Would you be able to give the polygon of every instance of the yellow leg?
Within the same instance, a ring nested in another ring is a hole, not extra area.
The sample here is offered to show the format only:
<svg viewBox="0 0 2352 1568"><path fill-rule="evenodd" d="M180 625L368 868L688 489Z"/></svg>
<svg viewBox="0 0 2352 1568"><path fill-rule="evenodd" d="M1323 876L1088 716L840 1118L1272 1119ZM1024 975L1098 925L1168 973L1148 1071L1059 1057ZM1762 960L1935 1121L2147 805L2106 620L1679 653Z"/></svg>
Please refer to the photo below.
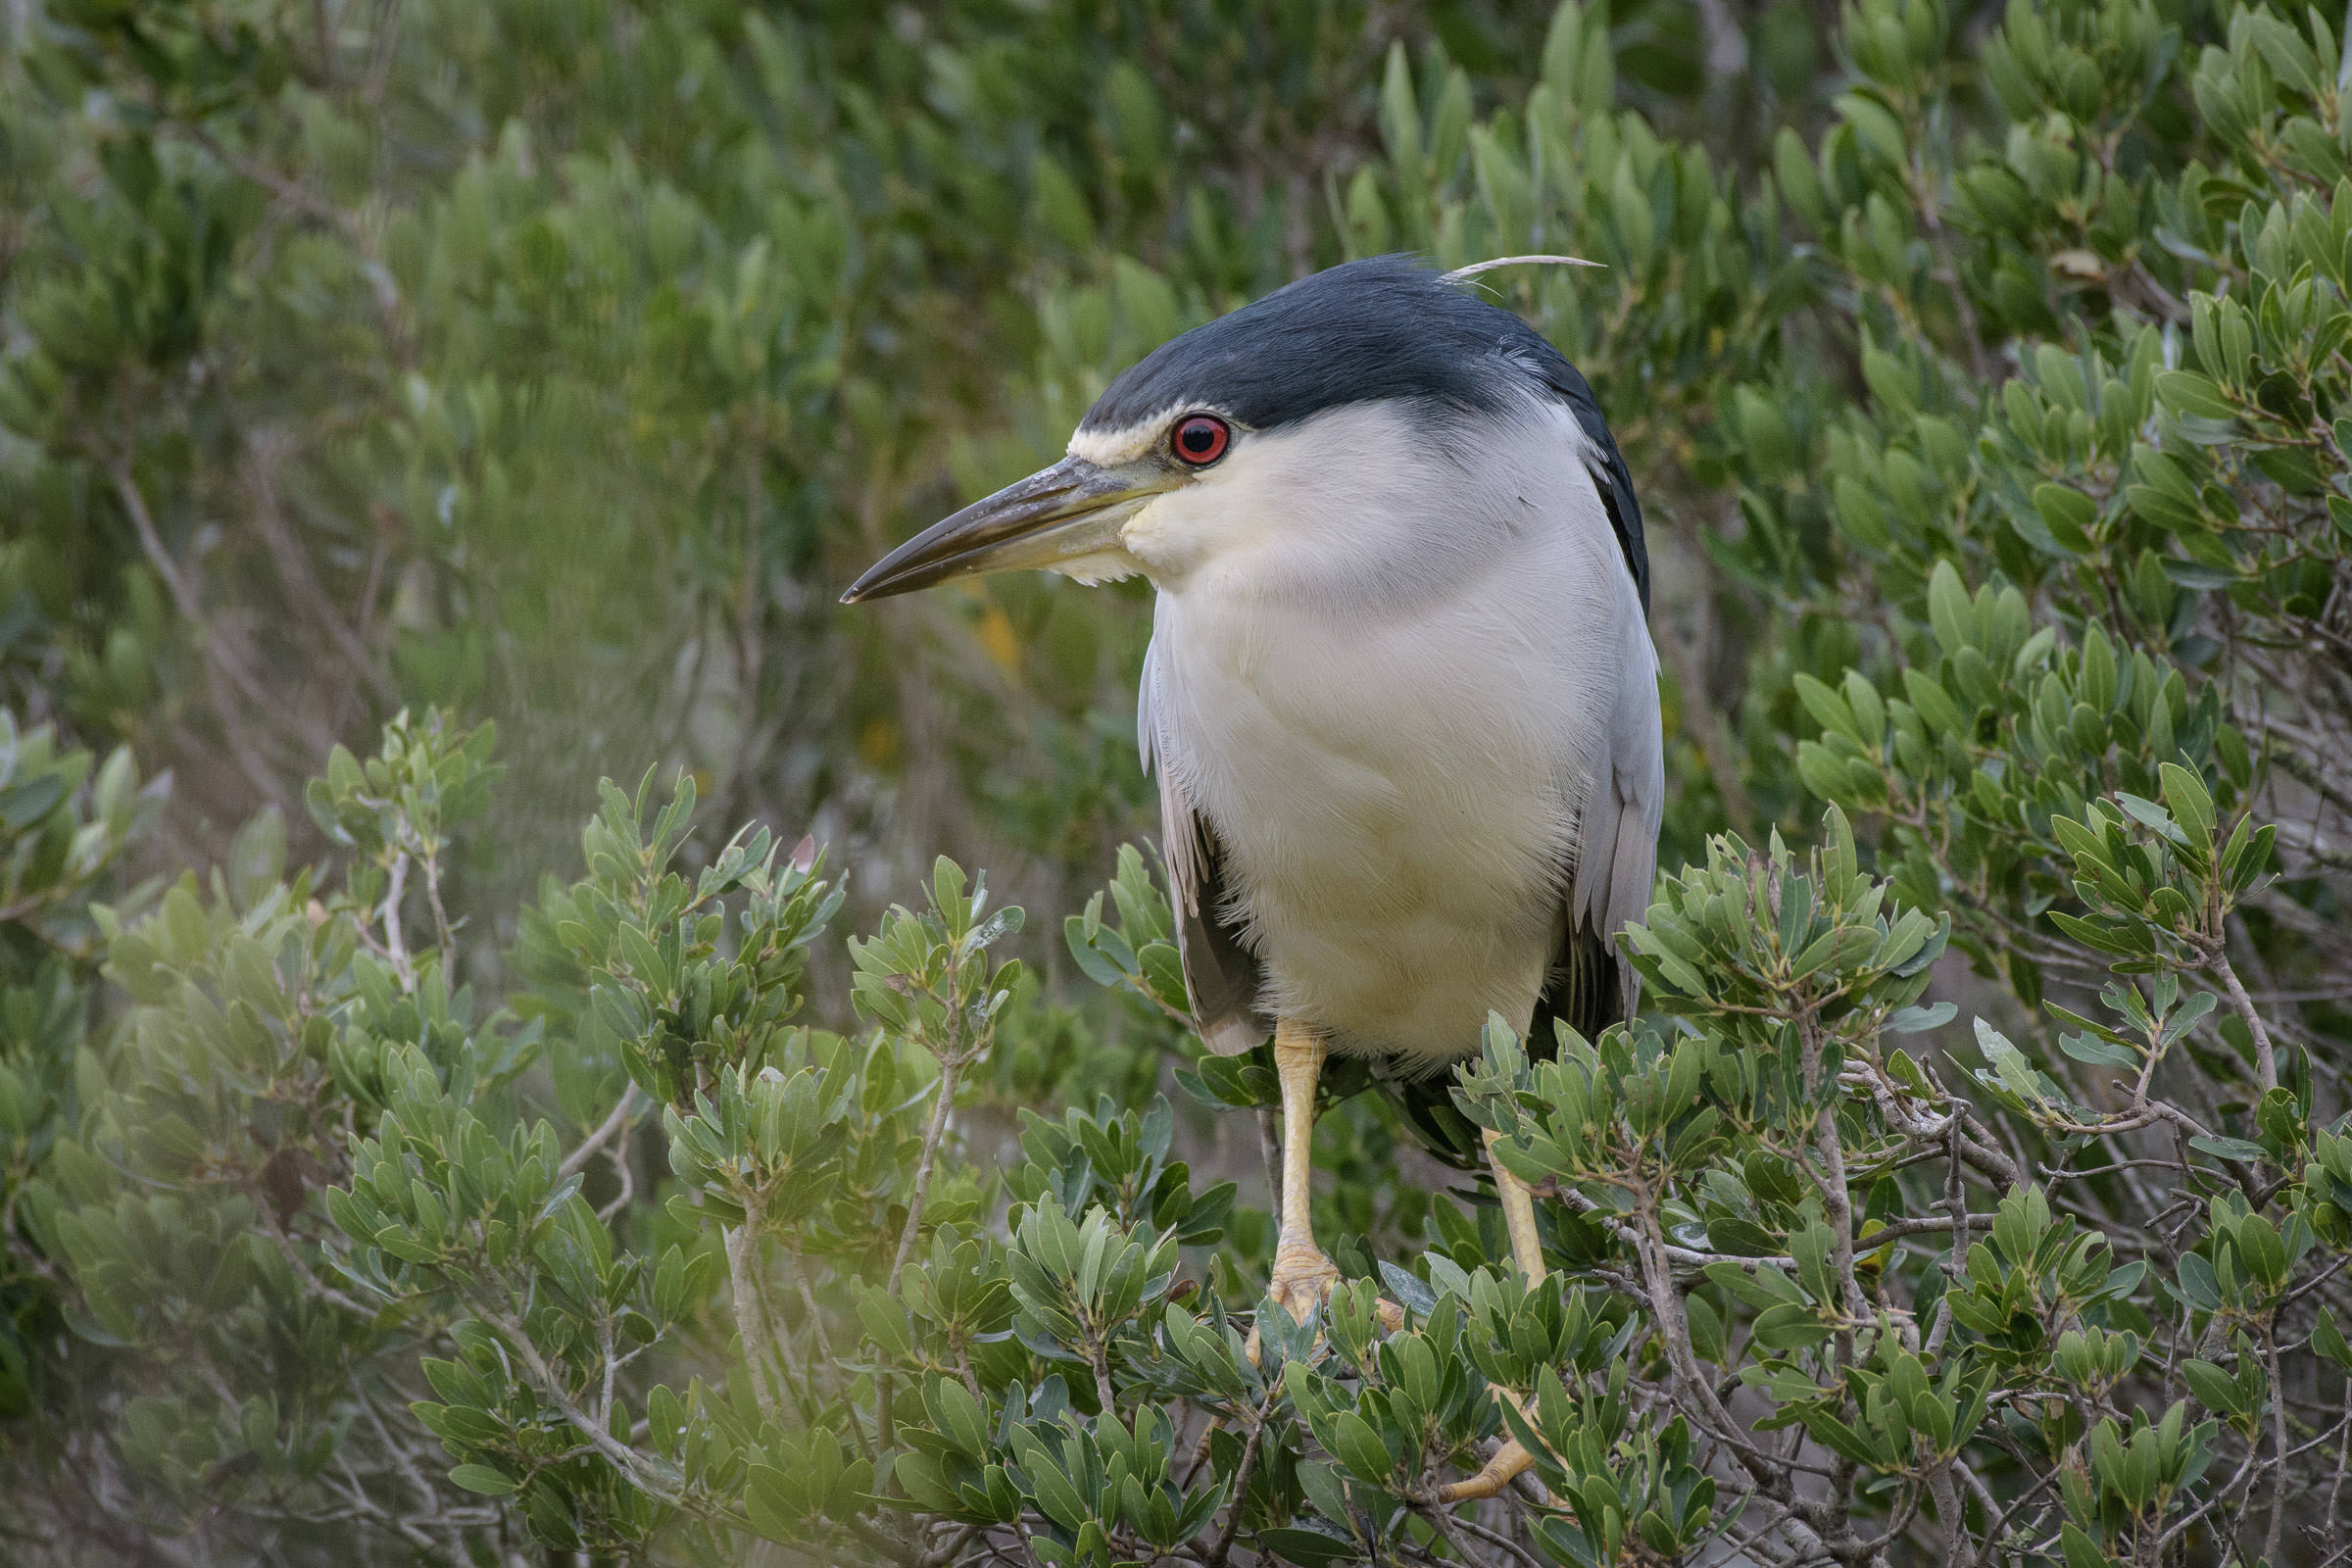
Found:
<svg viewBox="0 0 2352 1568"><path fill-rule="evenodd" d="M1278 1020L1272 1048L1283 1100L1283 1160L1277 1250L1268 1295L1298 1322L1321 1303L1339 1278L1338 1268L1316 1245L1311 1231L1311 1143L1317 1084L1328 1050L1322 1038L1310 1028L1294 1020Z"/></svg>
<svg viewBox="0 0 2352 1568"><path fill-rule="evenodd" d="M1299 1323L1326 1299L1340 1279L1338 1268L1314 1242L1311 1226L1311 1143L1317 1085L1328 1049L1321 1037L1301 1022L1286 1019L1277 1022L1273 1049L1283 1102L1284 1133L1277 1251L1267 1296ZM1384 1329L1393 1333L1403 1326L1404 1312L1394 1302L1382 1298L1375 1306ZM1259 1363L1260 1335L1253 1326L1244 1348L1252 1365Z"/></svg>
<svg viewBox="0 0 2352 1568"><path fill-rule="evenodd" d="M1545 1275L1531 1190L1493 1156L1499 1135L1491 1131L1485 1133L1489 1158L1517 1264L1530 1286L1540 1283ZM1441 1489L1441 1500L1447 1503L1492 1497L1535 1463L1529 1451L1515 1440L1506 1440L1478 1475ZM1509 1389L1497 1387L1493 1391L1524 1415L1524 1405L1519 1396Z"/></svg>
<svg viewBox="0 0 2352 1568"><path fill-rule="evenodd" d="M1531 1287L1542 1282L1545 1277L1532 1191L1494 1157L1494 1151L1501 1136L1489 1130L1484 1134L1492 1171L1506 1223L1515 1261Z"/></svg>

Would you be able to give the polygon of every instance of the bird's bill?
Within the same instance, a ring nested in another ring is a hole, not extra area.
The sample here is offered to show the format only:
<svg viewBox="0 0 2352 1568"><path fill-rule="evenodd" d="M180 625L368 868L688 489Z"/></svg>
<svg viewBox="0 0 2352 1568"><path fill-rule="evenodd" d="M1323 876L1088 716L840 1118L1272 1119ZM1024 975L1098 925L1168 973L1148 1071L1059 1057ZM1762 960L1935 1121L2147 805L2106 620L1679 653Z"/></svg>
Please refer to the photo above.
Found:
<svg viewBox="0 0 2352 1568"><path fill-rule="evenodd" d="M1024 568L1053 568L1119 550L1119 529L1139 505L1181 481L1150 460L1106 468L1073 456L961 510L900 546L865 571L843 596L842 603L855 603L912 591L955 577Z"/></svg>

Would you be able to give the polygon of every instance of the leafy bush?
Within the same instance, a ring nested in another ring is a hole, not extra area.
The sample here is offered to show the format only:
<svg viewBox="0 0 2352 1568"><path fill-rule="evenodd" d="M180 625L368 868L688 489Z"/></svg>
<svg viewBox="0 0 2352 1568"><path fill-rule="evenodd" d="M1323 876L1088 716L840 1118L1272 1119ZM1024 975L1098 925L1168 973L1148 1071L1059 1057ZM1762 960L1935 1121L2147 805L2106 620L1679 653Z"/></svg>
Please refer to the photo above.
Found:
<svg viewBox="0 0 2352 1568"><path fill-rule="evenodd" d="M13 1240L33 1217L24 1209L34 1175L48 1165L61 1128L72 1128L92 1062L90 995L104 952L106 910L92 901L159 815L163 780L141 789L128 750L119 750L94 769L90 753L61 748L50 728L20 729L13 714L0 710L0 1223ZM0 1258L0 1417L20 1422L66 1396L42 1349L60 1332L63 1301L49 1261L13 1246Z"/></svg>
<svg viewBox="0 0 2352 1568"><path fill-rule="evenodd" d="M1564 6L1521 93L1393 50L1360 95L1310 72L1275 96L1302 116L1377 127L1356 164L1332 171L1321 215L1245 231L1227 188L1182 161L1140 69L1106 65L1099 134L1047 142L1014 168L978 129L1036 59L1106 60L1060 9L994 53L962 12L923 89L935 117L896 140L833 74L875 40L669 13L644 21L630 74L569 82L555 96L639 151L566 143L561 169L518 127L376 231L340 204L377 186L351 138L374 88L299 53L286 15L58 10L26 68L69 98L96 82L119 118L11 282L0 411L36 526L5 562L40 616L9 667L21 699L92 729L201 723L257 792L326 722L239 736L265 659L239 636L338 646L370 551L345 548L315 623L225 618L179 591L224 473L259 497L268 420L324 396L293 370L426 366L385 380L404 411L385 448L306 448L310 525L375 498L429 538L437 603L504 605L500 625L565 679L642 608L562 575L598 554L575 531L650 509L623 553L693 539L690 598L728 621L741 708L798 714L808 688L753 667L773 630L770 563L733 516L809 520L793 569L822 572L813 520L849 494L878 533L931 480L856 490L949 430L965 490L1020 465L1040 429L976 433L886 395L944 337L1004 402L1067 422L1106 368L1322 253L1425 247L1443 262L1559 245L1609 270L1506 273L1505 294L1591 370L1688 580L1661 597L1672 763L1681 786L1649 918L1628 935L1647 1012L1532 1066L1506 1027L1454 1081L1538 1194L1548 1277L1511 1269L1494 1212L1427 1187L1393 1153L1396 1128L1362 1102L1327 1116L1348 1280L1305 1324L1260 1308L1265 1217L1230 1183L1194 1178L1201 1102L1243 1117L1272 1098L1264 1063L1200 1059L1147 859L1066 920L1075 965L1116 995L1076 1008L1040 981L1046 945L945 861L841 960L842 879L761 826L711 844L692 828L700 785L605 787L578 875L512 919L458 875L496 858L484 887L545 869L456 836L496 808L488 731L395 719L363 763L341 753L306 797L318 843L340 867L289 868L283 818L264 813L210 877L103 904L157 808L123 758L95 768L37 727L0 745L0 1132L8 1138L5 1519L50 1560L2324 1561L2344 1547L2352 1134L2343 1086L2352 444L2343 42L2318 14L2066 0L1963 17L1928 0L1859 0L1842 15L1832 98L1726 159L1646 79L1619 86L1653 20ZM925 636L1028 672L1022 637L1111 685L1133 617L1024 585L938 612ZM1115 724L1045 726L1055 786L989 774L1017 702L956 736L912 722L1045 842L1082 813ZM1060 247L1008 332L914 330L1030 212ZM377 695L473 691L478 625L457 613L412 614ZM237 362L258 380L179 374L236 311L314 331L363 331L350 357ZM878 699L820 719L828 764L887 778L910 715ZM927 188L882 221L813 150L881 147ZM94 495L146 564L98 610L74 585ZM499 9L416 46L499 102ZM1514 1437L1534 1479L1485 1502L1439 1491ZM638 112L678 80L733 130L697 146ZM641 446L566 466L601 414ZM469 543L513 552L480 584L457 568ZM783 441L837 418L846 444Z"/></svg>
<svg viewBox="0 0 2352 1568"><path fill-rule="evenodd" d="M311 804L353 852L341 890L282 872L282 829L261 817L208 891L188 876L111 938L108 968L134 1005L23 1194L29 1269L63 1276L117 1489L149 1529L194 1528L256 1551L318 1550L332 1526L448 1561L519 1549L723 1557L746 1533L829 1560L957 1560L1016 1549L1043 1563L1263 1555L1311 1564L1375 1552L1448 1560L1683 1560L1727 1536L1751 1553L1800 1555L1922 1537L1956 1554L2061 1535L2071 1560L2133 1560L2268 1517L2327 1466L2256 1465L2300 1403L2281 1358L2352 1360L2326 1302L2352 1200L2352 1140L2310 1122L2307 1059L2262 1096L2241 1138L2150 1092L2158 1070L2213 1084L2184 1046L2215 1006L2180 977L2215 960L2185 911L2232 907L2269 847L2242 819L2223 834L2197 773L2166 763L2162 806L2126 794L2059 829L2085 866L2082 926L2140 958L2064 1048L2072 1059L2132 1069L2110 1094L2060 1079L1984 1023L1973 1102L1892 1042L1950 1014L1919 1002L1953 926L1869 874L1841 812L1810 858L1718 838L1706 864L1670 879L1632 947L1666 1027L1615 1029L1537 1066L1498 1019L1455 1097L1540 1193L1555 1271L1532 1289L1473 1226L1410 1262L1386 1257L1302 1325L1254 1298L1262 1259L1222 1248L1234 1187L1199 1187L1172 1152L1172 1106L1021 1115L1020 1160L1000 1171L955 1157L957 1084L987 1060L1024 987L997 950L1022 923L943 859L924 898L850 947L858 1037L797 1024L810 947L842 904L815 852L747 829L686 873L695 792L608 791L582 841L585 876L548 889L525 922L514 1009L484 1014L399 912L431 907L446 834L488 790L487 733L402 719L366 765L339 751ZM1119 985L1164 986L1167 906L1130 858L1115 919L1073 917L1069 943ZM607 1063L595 1129L567 1141L513 1093L542 1051L575 1081ZM1542 1492L1458 1509L1438 1494L1506 1434L1535 1451ZM632 1135L659 1110L670 1178L641 1194ZM2125 1171L2161 1165L2184 1190L2151 1216ZM1249 1070L1193 1077L1196 1094L1253 1102L1262 1081ZM2148 1220L2172 1224L2179 1249L2154 1271Z"/></svg>

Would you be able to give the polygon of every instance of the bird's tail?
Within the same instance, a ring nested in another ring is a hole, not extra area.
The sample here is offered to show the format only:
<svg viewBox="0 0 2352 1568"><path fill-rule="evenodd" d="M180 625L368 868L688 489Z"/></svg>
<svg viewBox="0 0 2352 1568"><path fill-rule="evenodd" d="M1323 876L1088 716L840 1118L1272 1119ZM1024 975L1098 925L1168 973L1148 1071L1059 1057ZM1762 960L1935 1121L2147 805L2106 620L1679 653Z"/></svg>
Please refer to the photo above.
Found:
<svg viewBox="0 0 2352 1568"><path fill-rule="evenodd" d="M1563 1022L1590 1041L1612 1024L1626 1021L1629 1009L1621 966L1607 940L1582 923L1571 932L1531 1020L1528 1039L1531 1056L1549 1060L1556 1053L1555 1022Z"/></svg>

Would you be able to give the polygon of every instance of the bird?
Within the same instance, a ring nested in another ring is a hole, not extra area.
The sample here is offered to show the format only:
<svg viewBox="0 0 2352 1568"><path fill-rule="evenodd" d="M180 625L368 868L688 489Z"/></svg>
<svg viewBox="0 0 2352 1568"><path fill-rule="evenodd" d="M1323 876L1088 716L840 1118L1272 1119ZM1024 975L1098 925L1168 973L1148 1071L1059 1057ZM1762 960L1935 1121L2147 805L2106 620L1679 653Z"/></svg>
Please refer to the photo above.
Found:
<svg viewBox="0 0 2352 1568"><path fill-rule="evenodd" d="M1303 1322L1340 1277L1311 1233L1309 1151L1319 1079L1329 1058L1365 1061L1423 1110L1443 1101L1447 1068L1479 1051L1489 1014L1497 1014L1542 1052L1559 1021L1589 1037L1630 1014L1636 978L1612 936L1647 911L1665 791L1658 660L1647 626L1651 567L1631 476L1590 383L1547 339L1468 281L1408 255L1353 260L1301 278L1169 340L1115 376L1080 421L1060 461L945 517L874 563L842 597L857 604L980 573L1041 568L1091 585L1142 574L1156 592L1138 703L1138 751L1158 783L1164 859L1194 1026L1210 1052L1235 1055L1271 1042L1285 1134L1271 1299ZM1492 1168L1517 1265L1532 1285L1545 1269L1530 1190L1496 1161ZM1454 1495L1489 1495L1529 1461L1511 1445Z"/></svg>

